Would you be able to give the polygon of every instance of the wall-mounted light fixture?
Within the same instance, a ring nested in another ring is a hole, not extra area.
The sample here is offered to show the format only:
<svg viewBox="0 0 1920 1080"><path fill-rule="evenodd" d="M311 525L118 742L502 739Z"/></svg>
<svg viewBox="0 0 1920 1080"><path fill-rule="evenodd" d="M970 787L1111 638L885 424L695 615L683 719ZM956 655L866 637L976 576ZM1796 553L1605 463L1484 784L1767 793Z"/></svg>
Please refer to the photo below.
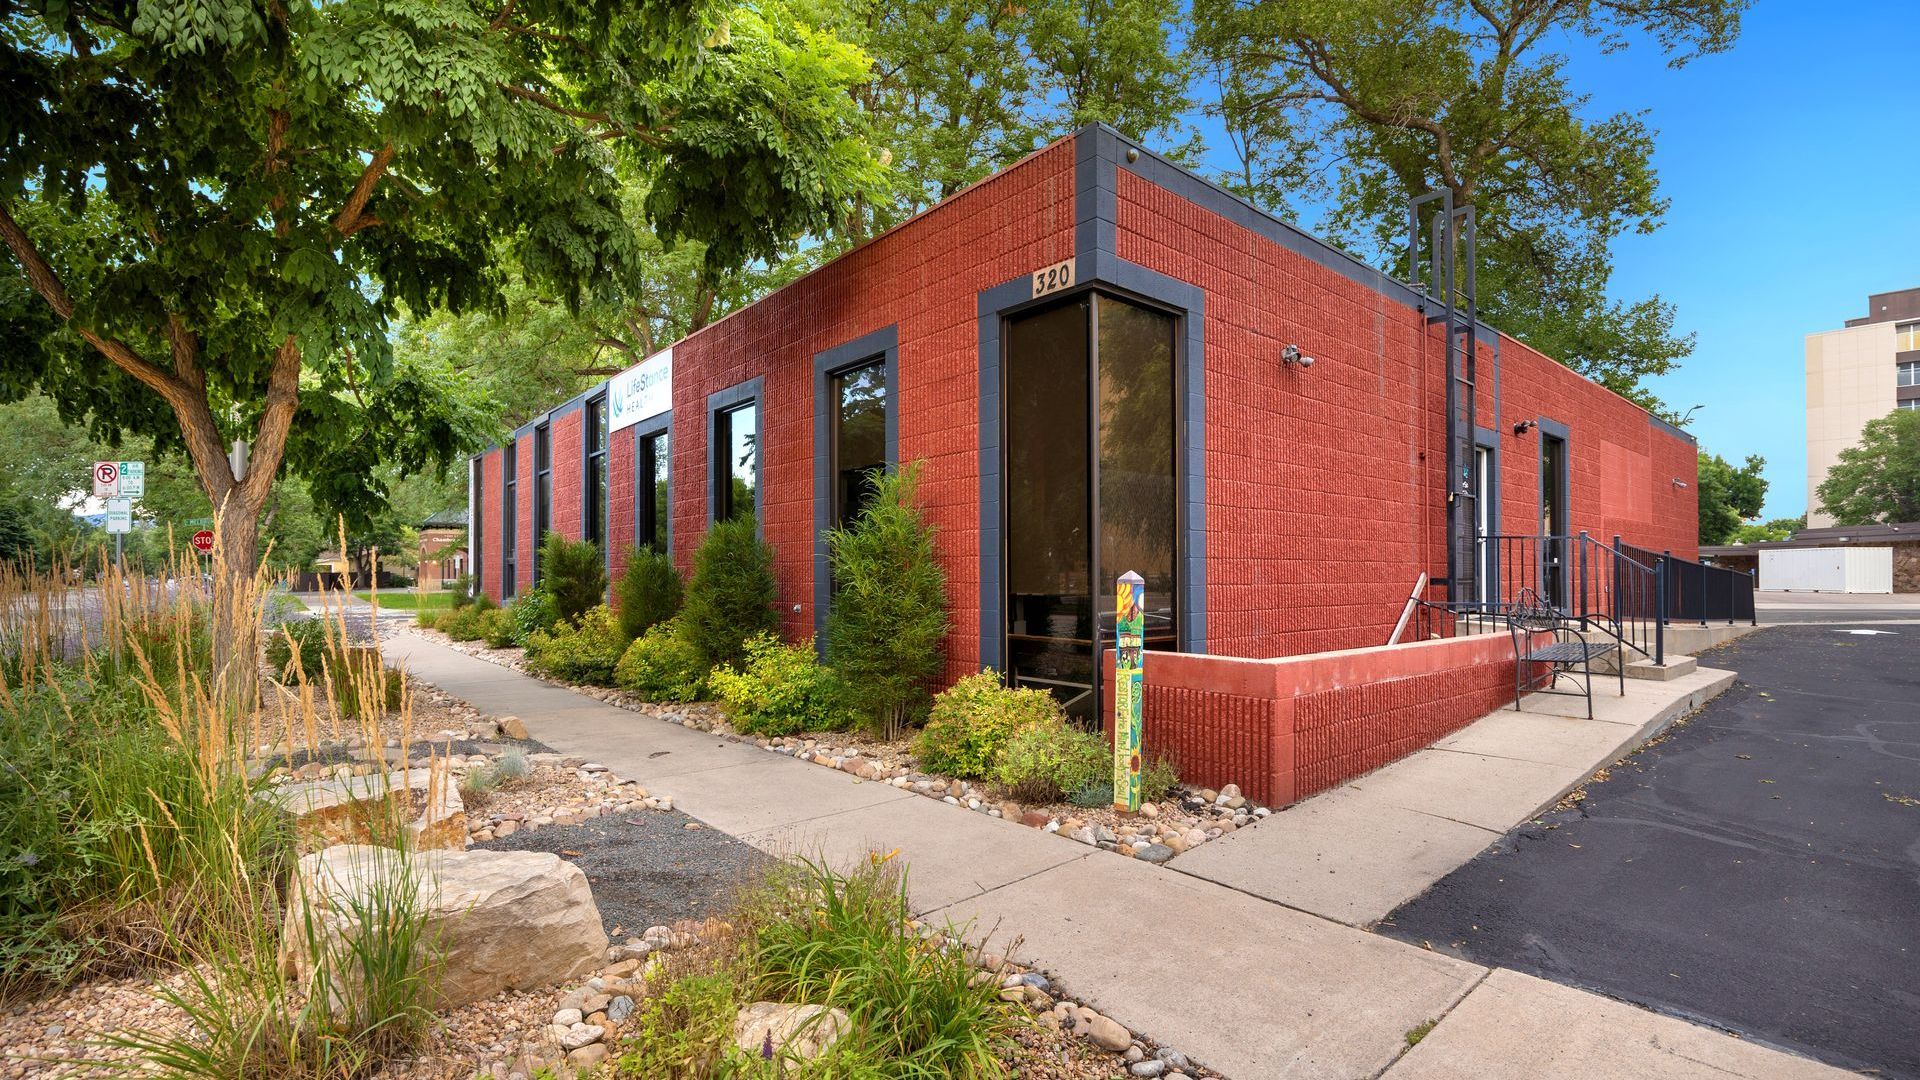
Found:
<svg viewBox="0 0 1920 1080"><path fill-rule="evenodd" d="M1515 436L1524 436L1531 430L1538 426L1537 420L1524 420L1513 425L1513 432Z"/></svg>
<svg viewBox="0 0 1920 1080"><path fill-rule="evenodd" d="M1303 354L1299 347L1293 344L1289 344L1283 347L1281 358L1284 364L1303 368L1309 368L1316 362L1312 356Z"/></svg>
<svg viewBox="0 0 1920 1080"><path fill-rule="evenodd" d="M1686 489L1689 485L1687 482L1680 478L1676 477L1672 479L1672 484L1675 488L1682 489Z"/></svg>

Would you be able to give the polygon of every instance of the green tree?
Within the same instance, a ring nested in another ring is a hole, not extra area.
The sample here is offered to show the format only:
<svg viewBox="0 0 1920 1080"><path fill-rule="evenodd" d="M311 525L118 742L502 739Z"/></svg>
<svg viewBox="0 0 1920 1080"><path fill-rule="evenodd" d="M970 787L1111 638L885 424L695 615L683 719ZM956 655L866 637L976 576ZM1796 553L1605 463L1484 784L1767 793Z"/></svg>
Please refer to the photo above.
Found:
<svg viewBox="0 0 1920 1080"><path fill-rule="evenodd" d="M577 625L585 614L605 601L608 584L604 558L598 546L587 540L574 541L552 531L545 534L539 551L540 587L552 599L559 619Z"/></svg>
<svg viewBox="0 0 1920 1080"><path fill-rule="evenodd" d="M1732 46L1749 0L1687 0L1651 5L1621 0L1503 0L1431 4L1405 0L1320 0L1247 4L1231 0L1195 0L1196 45L1220 77L1219 108L1241 167L1226 179L1243 194L1274 207L1303 194L1329 203L1326 226L1339 241L1388 268L1404 273L1408 197L1448 189L1456 206L1473 205L1478 225L1478 303L1488 320L1575 369L1649 405L1654 399L1640 385L1692 351L1692 335L1675 335L1673 305L1657 296L1626 302L1610 299L1611 241L1618 235L1656 230L1667 210L1651 163L1654 134L1640 113L1588 117L1589 96L1571 82L1560 43L1576 37L1613 53L1636 43L1658 48L1674 67Z"/></svg>
<svg viewBox="0 0 1920 1080"><path fill-rule="evenodd" d="M711 524L696 554L693 574L688 584L680 619L684 634L709 667L739 662L745 656L745 643L758 633L777 633L778 619L774 607L778 591L772 570L772 549L760 538L755 517L748 513Z"/></svg>
<svg viewBox="0 0 1920 1080"><path fill-rule="evenodd" d="M628 547L623 571L615 586L619 624L627 640L637 640L654 626L666 622L679 612L683 601L683 585L669 554L649 548Z"/></svg>
<svg viewBox="0 0 1920 1080"><path fill-rule="evenodd" d="M1865 423L1858 443L1839 453L1839 459L1815 491L1821 509L1841 525L1886 524L1920 521L1920 410L1898 410Z"/></svg>
<svg viewBox="0 0 1920 1080"><path fill-rule="evenodd" d="M834 592L826 624L827 658L847 683L854 703L878 732L893 739L910 723L924 717L931 700L931 686L944 667L944 639L950 627L945 575L934 559L934 532L915 503L922 463L914 463L900 473L878 477L872 499L849 528L830 530L826 536Z"/></svg>
<svg viewBox="0 0 1920 1080"><path fill-rule="evenodd" d="M1749 455L1742 466L1736 467L1720 456L1703 453L1698 456L1697 483L1698 531L1699 543L1717 545L1731 542L1744 522L1759 515L1764 505L1768 483L1762 474L1765 464L1764 457Z"/></svg>
<svg viewBox="0 0 1920 1080"><path fill-rule="evenodd" d="M737 266L831 220L877 177L847 92L867 77L865 56L796 18L776 0L733 7L721 0L592 4L554 0L399 5L370 0L84 2L8 10L0 67L8 73L0 157L0 234L18 269L0 280L0 386L44 386L70 419L85 417L96 432L137 432L185 449L219 519L226 589L256 568L259 519L283 462L308 480L320 506L347 513L377 507L384 493L367 482L381 459L412 468L454 460L473 440L443 403L447 382L394 365L388 332L396 312L497 306L507 256L531 285L574 304L615 291L634 265L640 242L621 204L620 168L646 179L645 213L663 241L702 240L710 266ZM253 646L217 604L216 666L239 695L252 685ZM227 457L235 441L248 448L242 469Z"/></svg>
<svg viewBox="0 0 1920 1080"><path fill-rule="evenodd" d="M1745 544L1787 540L1807 526L1806 514L1793 518L1777 518L1761 523L1744 523L1735 532L1731 542Z"/></svg>

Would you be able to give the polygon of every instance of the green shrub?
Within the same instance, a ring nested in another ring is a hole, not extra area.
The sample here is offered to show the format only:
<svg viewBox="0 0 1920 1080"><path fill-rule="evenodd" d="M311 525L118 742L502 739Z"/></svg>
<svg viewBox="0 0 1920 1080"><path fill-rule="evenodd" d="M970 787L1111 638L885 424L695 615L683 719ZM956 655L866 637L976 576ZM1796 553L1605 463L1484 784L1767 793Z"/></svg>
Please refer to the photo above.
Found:
<svg viewBox="0 0 1920 1080"><path fill-rule="evenodd" d="M451 604L454 608L462 607L480 600L486 600L486 595L475 591L476 582L473 575L469 573L444 582L443 588L452 593Z"/></svg>
<svg viewBox="0 0 1920 1080"><path fill-rule="evenodd" d="M603 604L584 612L577 624L563 621L544 631L537 631L528 639L526 657L529 668L535 672L564 682L612 686L615 668L629 644L611 610Z"/></svg>
<svg viewBox="0 0 1920 1080"><path fill-rule="evenodd" d="M770 634L759 634L747 642L743 671L716 667L708 678L714 691L729 707L729 718L737 730L747 734L777 736L812 730L842 730L852 718L845 703L845 687L833 670L820 664L811 638L789 647Z"/></svg>
<svg viewBox="0 0 1920 1080"><path fill-rule="evenodd" d="M277 678L289 683L295 679L294 660L298 657L299 675L319 686L327 678L330 697L343 715L357 718L365 707L375 707L390 712L398 708L402 694L401 677L381 663L377 648L347 645L342 638L343 629L319 618L288 621L266 635L265 657Z"/></svg>
<svg viewBox="0 0 1920 1080"><path fill-rule="evenodd" d="M303 668L317 677L322 656L328 648L329 628L327 621L320 618L287 620L265 635L265 654L267 663L277 678L285 678L290 664L296 652L300 655Z"/></svg>
<svg viewBox="0 0 1920 1080"><path fill-rule="evenodd" d="M745 643L755 635L777 630L776 585L772 570L772 551L758 535L755 519L748 514L712 524L696 555L694 573L687 587L681 622L686 635L710 667L736 663L745 655Z"/></svg>
<svg viewBox="0 0 1920 1080"><path fill-rule="evenodd" d="M707 692L709 669L699 652L682 631L677 619L656 625L630 644L615 669L615 685L648 701L682 703L700 700Z"/></svg>
<svg viewBox="0 0 1920 1080"><path fill-rule="evenodd" d="M485 623L494 612L475 604L440 613L435 626L455 641L468 641L483 637Z"/></svg>
<svg viewBox="0 0 1920 1080"><path fill-rule="evenodd" d="M861 1076L984 1078L1005 1075L999 1056L1008 1047L1017 1018L1013 1009L998 1000L999 982L979 979L968 948L931 944L912 928L904 874L886 857L872 856L844 875L819 862L788 862L774 877L766 897L743 920L756 928L752 945L755 976L751 999L811 1004L846 1009L854 1032L846 1052L880 1067Z"/></svg>
<svg viewBox="0 0 1920 1080"><path fill-rule="evenodd" d="M826 626L828 658L848 685L853 705L875 731L890 739L926 715L931 685L944 667L944 641L950 626L945 575L934 560L934 531L914 505L921 463L916 462L900 474L880 476L872 499L850 528L829 530L826 539L834 589Z"/></svg>
<svg viewBox="0 0 1920 1080"><path fill-rule="evenodd" d="M535 633L550 629L560 621L559 608L543 585L536 585L516 597L507 608L512 623L511 636L512 644L524 647Z"/></svg>
<svg viewBox="0 0 1920 1080"><path fill-rule="evenodd" d="M572 541L554 532L547 532L539 550L540 588L552 598L559 619L574 623L607 600L608 582L604 559L601 550L590 541Z"/></svg>
<svg viewBox="0 0 1920 1080"><path fill-rule="evenodd" d="M746 1004L736 975L725 969L711 973L686 975L676 978L658 972L647 976L648 991L633 1016L622 1052L614 1061L615 1076L639 1080L669 1080L713 1076L757 1076L757 1072L742 1072L741 1052L733 1045L733 1026L739 1010ZM716 1060L725 1061L725 1071L714 1069Z"/></svg>
<svg viewBox="0 0 1920 1080"><path fill-rule="evenodd" d="M439 619L443 613L430 610L421 610L416 614L415 619L416 626L423 629L433 629L438 625Z"/></svg>
<svg viewBox="0 0 1920 1080"><path fill-rule="evenodd" d="M1111 773L1112 757L1106 737L1057 720L1029 724L1015 732L1000 751L993 769L993 779L1005 788L1010 797L1023 802L1052 803L1080 791Z"/></svg>
<svg viewBox="0 0 1920 1080"><path fill-rule="evenodd" d="M638 639L655 625L674 617L681 608L683 592L680 576L669 555L654 550L630 547L626 554L625 568L615 587L620 625L630 639Z"/></svg>
<svg viewBox="0 0 1920 1080"><path fill-rule="evenodd" d="M920 766L929 771L962 778L983 778L990 775L1004 746L1015 733L1027 725L1051 721L1063 723L1063 714L1055 698L1044 690L1007 688L998 673L989 669L961 680L935 698L929 717L915 744Z"/></svg>
<svg viewBox="0 0 1920 1080"><path fill-rule="evenodd" d="M1141 788L1143 801L1160 801L1172 796L1179 783L1177 761L1168 753L1151 753L1144 756L1142 767Z"/></svg>
<svg viewBox="0 0 1920 1080"><path fill-rule="evenodd" d="M488 647L498 649L514 646L516 625L511 613L505 609L493 608L484 612L479 623L480 637Z"/></svg>

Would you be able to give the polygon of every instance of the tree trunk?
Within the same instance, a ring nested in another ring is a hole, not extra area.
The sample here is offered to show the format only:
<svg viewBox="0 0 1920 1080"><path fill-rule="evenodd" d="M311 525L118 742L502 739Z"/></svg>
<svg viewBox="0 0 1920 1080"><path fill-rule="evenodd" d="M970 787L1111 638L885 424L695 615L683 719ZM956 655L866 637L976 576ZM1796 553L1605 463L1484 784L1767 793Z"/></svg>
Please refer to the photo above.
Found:
<svg viewBox="0 0 1920 1080"><path fill-rule="evenodd" d="M235 720L250 715L257 703L260 605L258 593L260 500L248 500L246 487L236 486L222 506L216 508L216 548L213 561L213 608L212 648L215 700L234 710Z"/></svg>

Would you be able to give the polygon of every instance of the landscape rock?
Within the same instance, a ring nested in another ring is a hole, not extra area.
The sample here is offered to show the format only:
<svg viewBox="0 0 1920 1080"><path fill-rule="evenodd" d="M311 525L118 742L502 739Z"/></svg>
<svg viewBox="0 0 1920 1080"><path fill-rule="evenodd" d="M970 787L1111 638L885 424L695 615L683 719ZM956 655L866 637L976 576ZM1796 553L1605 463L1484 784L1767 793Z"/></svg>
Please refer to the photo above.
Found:
<svg viewBox="0 0 1920 1080"><path fill-rule="evenodd" d="M507 716L499 719L498 726L499 733L506 738L524 741L530 738L529 732L524 723L516 716Z"/></svg>
<svg viewBox="0 0 1920 1080"><path fill-rule="evenodd" d="M1146 862L1157 864L1165 863L1173 857L1175 853L1170 846L1160 843L1153 843L1137 850L1137 857Z"/></svg>
<svg viewBox="0 0 1920 1080"><path fill-rule="evenodd" d="M762 1000L743 1008L737 1015L734 1027L735 1043L742 1051L761 1057L770 1046L774 1056L786 1055L802 1060L811 1060L827 1050L851 1029L849 1015L842 1008L826 1009L817 1005L793 1005Z"/></svg>
<svg viewBox="0 0 1920 1080"><path fill-rule="evenodd" d="M444 770L417 768L408 770L312 781L268 788L259 797L273 801L291 816L303 850L315 851L338 845L371 844L389 838L390 823L398 817L406 819L405 829L415 850L464 849L468 838L466 815L455 779Z"/></svg>
<svg viewBox="0 0 1920 1080"><path fill-rule="evenodd" d="M284 924L282 964L305 979L313 968L305 925L320 926L323 948L352 937L354 903L366 904L379 888L413 877L425 912L424 941L433 943L439 964L433 1008L450 1008L483 999L505 990L523 990L576 980L601 965L608 941L586 877L578 867L550 853L518 851L424 851L405 856L391 848L343 844L301 858Z"/></svg>

